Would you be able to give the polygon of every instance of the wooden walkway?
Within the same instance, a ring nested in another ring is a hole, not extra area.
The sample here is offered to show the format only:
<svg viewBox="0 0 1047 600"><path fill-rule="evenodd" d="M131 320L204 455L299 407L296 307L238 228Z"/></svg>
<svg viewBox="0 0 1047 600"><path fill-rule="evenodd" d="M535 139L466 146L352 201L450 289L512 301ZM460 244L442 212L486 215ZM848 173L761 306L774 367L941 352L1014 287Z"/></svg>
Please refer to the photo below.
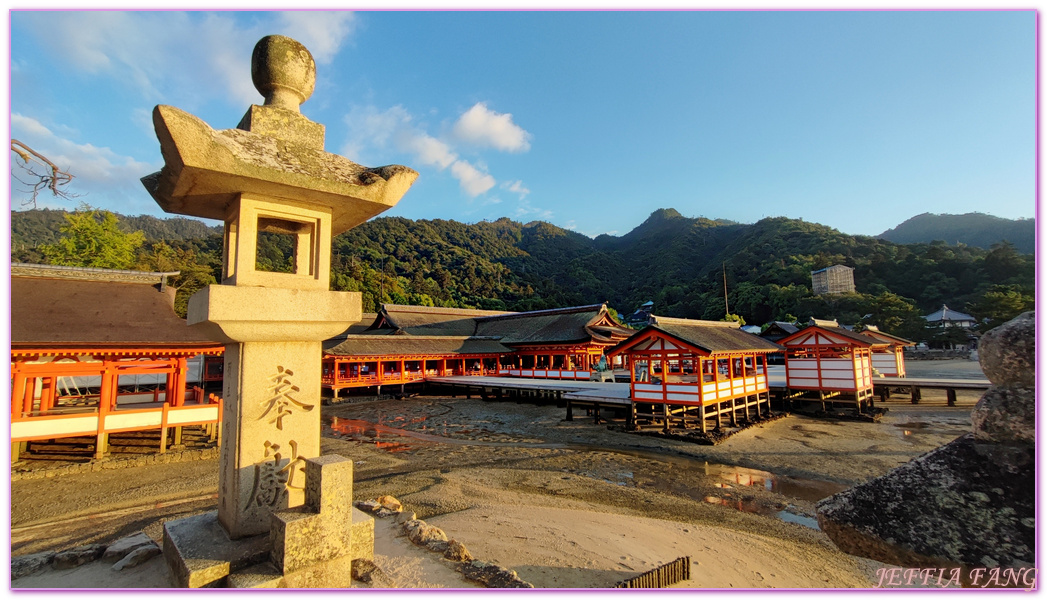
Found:
<svg viewBox="0 0 1047 600"><path fill-rule="evenodd" d="M544 397L567 401L571 405L598 408L602 406L612 408L628 407L631 403L629 383L618 383L530 378L477 376L426 377L428 383L464 389L467 395L475 394L485 397ZM907 388L913 404L919 403L922 389L944 389L947 393L949 406L955 405L955 390L986 390L992 385L987 379L930 378L894 378L882 377L874 379L874 393L882 401L890 397L892 389ZM768 386L772 394L781 397L786 393L786 374L784 366L769 366L768 371Z"/></svg>

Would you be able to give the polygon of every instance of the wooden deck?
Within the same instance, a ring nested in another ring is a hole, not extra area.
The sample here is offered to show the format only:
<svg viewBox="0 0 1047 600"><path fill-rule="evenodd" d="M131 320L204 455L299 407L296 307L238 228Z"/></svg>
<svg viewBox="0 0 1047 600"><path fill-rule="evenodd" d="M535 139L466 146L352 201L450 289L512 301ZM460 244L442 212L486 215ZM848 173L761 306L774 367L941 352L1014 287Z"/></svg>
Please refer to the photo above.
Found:
<svg viewBox="0 0 1047 600"><path fill-rule="evenodd" d="M555 380L536 378L473 376L453 376L449 377L427 377L426 382L462 388L468 393L503 395L544 395L571 402L576 405L593 406L622 407L631 405L629 384L588 381ZM955 401L955 390L974 389L988 389L992 384L986 379L881 377L873 379L873 385L881 399L889 397L889 389L908 388L915 404L919 402L921 389L945 389L949 395L951 406ZM780 396L786 393L785 366L768 366L768 386L772 393Z"/></svg>

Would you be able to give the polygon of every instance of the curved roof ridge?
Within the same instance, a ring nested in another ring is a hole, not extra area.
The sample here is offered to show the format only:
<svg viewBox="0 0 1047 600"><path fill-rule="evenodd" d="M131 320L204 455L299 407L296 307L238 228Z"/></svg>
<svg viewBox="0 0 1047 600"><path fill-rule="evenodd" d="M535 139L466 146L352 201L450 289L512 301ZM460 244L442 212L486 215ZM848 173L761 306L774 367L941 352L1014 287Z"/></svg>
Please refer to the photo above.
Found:
<svg viewBox="0 0 1047 600"><path fill-rule="evenodd" d="M674 325L711 327L740 328L741 324L735 321L714 321L667 317L651 315L650 320L650 324L655 325Z"/></svg>
<svg viewBox="0 0 1047 600"><path fill-rule="evenodd" d="M606 303L563 308L547 309L532 311L510 313L481 317L476 320L481 321L502 320L523 317L528 317L558 314L568 314L605 309Z"/></svg>
<svg viewBox="0 0 1047 600"><path fill-rule="evenodd" d="M444 307L412 305L382 304L382 311L394 310L393 311L424 313L433 314L446 314L467 316L480 314L493 316L509 314L519 314L512 311L502 311L492 310Z"/></svg>

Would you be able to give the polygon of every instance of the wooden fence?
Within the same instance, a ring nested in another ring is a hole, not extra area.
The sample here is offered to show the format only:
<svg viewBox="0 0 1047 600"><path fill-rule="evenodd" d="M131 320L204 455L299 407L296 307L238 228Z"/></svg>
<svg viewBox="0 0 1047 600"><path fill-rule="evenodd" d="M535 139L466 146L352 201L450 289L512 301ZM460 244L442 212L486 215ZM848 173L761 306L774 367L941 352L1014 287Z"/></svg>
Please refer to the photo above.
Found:
<svg viewBox="0 0 1047 600"><path fill-rule="evenodd" d="M685 556L629 579L620 582L614 587L619 588L660 588L667 587L681 581L690 579L690 570L691 560L690 556Z"/></svg>

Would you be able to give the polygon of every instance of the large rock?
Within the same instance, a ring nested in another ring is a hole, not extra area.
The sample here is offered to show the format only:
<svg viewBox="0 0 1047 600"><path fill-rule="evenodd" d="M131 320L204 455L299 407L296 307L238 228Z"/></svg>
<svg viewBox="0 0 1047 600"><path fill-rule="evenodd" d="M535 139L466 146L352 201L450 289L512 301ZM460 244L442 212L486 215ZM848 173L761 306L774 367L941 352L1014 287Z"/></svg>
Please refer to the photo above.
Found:
<svg viewBox="0 0 1047 600"><path fill-rule="evenodd" d="M70 569L93 561L102 556L106 546L101 544L92 544L74 548L69 550L57 553L53 559L53 567L56 569Z"/></svg>
<svg viewBox="0 0 1047 600"><path fill-rule="evenodd" d="M351 576L355 580L370 584L374 587L385 588L395 587L393 580L382 571L373 561L365 559L354 559L351 564Z"/></svg>
<svg viewBox="0 0 1047 600"><path fill-rule="evenodd" d="M42 569L51 563L56 553L54 552L41 552L12 558L11 563L11 580L30 575Z"/></svg>
<svg viewBox="0 0 1047 600"><path fill-rule="evenodd" d="M1012 567L1031 566L1035 558L1035 453L1033 447L985 443L969 434L893 470L881 477L825 499L817 505L819 526L840 549L852 554L904 567Z"/></svg>
<svg viewBox="0 0 1047 600"><path fill-rule="evenodd" d="M117 571L137 566L162 553L158 545L154 544L140 546L129 553L123 558L113 565L112 570Z"/></svg>
<svg viewBox="0 0 1047 600"><path fill-rule="evenodd" d="M980 440L989 442L1034 444L1036 431L1035 408L1035 389L1026 387L1009 387L995 386L986 392L976 405L971 414L974 436Z"/></svg>
<svg viewBox="0 0 1047 600"><path fill-rule="evenodd" d="M516 572L487 562L475 560L462 563L457 569L468 579L477 582L489 588L534 588L532 584L522 581Z"/></svg>
<svg viewBox="0 0 1047 600"><path fill-rule="evenodd" d="M151 546L158 547L155 541L143 532L140 532L135 535L124 537L109 545L105 550L102 556L102 560L106 562L117 562L139 548Z"/></svg>
<svg viewBox="0 0 1047 600"><path fill-rule="evenodd" d="M377 498L377 502L384 508L391 511L398 512L402 511L402 504L396 497L389 495L382 495Z"/></svg>
<svg viewBox="0 0 1047 600"><path fill-rule="evenodd" d="M1033 312L1026 312L983 335L979 344L979 362L986 377L995 385L1035 387L1035 321Z"/></svg>
<svg viewBox="0 0 1047 600"><path fill-rule="evenodd" d="M448 543L447 548L444 553L444 558L452 561L459 562L471 561L473 558L466 546L457 540L452 539Z"/></svg>
<svg viewBox="0 0 1047 600"><path fill-rule="evenodd" d="M403 528L409 540L417 545L422 546L431 547L442 542L445 544L449 541L444 531L436 527L428 524L421 520L415 519L415 520L404 523Z"/></svg>

